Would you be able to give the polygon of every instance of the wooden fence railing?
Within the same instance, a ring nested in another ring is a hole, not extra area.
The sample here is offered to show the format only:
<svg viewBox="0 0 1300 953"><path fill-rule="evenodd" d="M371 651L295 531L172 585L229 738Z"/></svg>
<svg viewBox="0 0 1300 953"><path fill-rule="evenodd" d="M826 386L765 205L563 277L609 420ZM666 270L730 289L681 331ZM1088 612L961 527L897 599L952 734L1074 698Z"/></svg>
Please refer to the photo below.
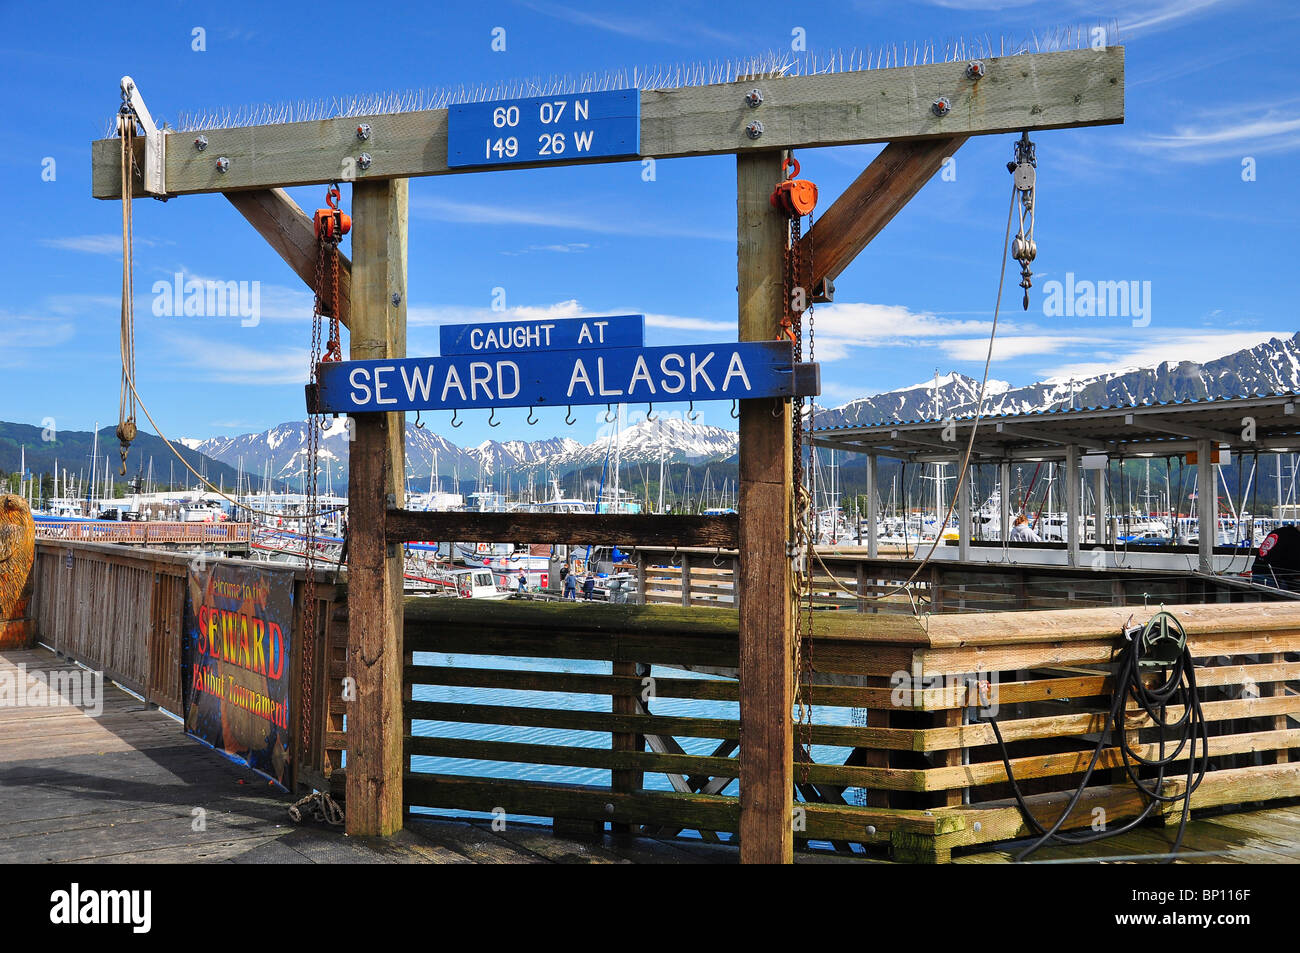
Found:
<svg viewBox="0 0 1300 953"><path fill-rule="evenodd" d="M820 608L873 613L939 613L1118 606L1157 606L1162 602L1255 602L1286 598L1252 588L1236 577L1213 577L1194 573L1112 568L1096 571L1075 567L986 565L932 560L911 580L919 560L896 557L877 557L819 549L812 565L812 602ZM643 603L700 606L735 606L736 554L723 550L694 548L636 547L639 600Z"/></svg>
<svg viewBox="0 0 1300 953"><path fill-rule="evenodd" d="M116 521L103 520L95 521L74 520L70 521L40 521L35 524L38 539L55 539L63 541L83 541L104 543L155 544L186 544L249 543L252 537L252 523L222 522Z"/></svg>
<svg viewBox="0 0 1300 953"><path fill-rule="evenodd" d="M406 608L406 803L411 807L550 818L559 824L660 833L694 829L707 839L736 830L739 724L731 704L737 700L737 613L723 608L507 603L412 598ZM898 859L942 862L954 848L1025 836L1030 832L1014 802L988 717L997 717L1017 779L1037 817L1053 820L1078 782L1095 745L1128 608L932 616L814 613L812 724L795 726L796 750L810 743L814 762L796 764L798 838L837 844L889 844ZM1210 735L1211 771L1193 798L1197 807L1300 795L1300 603L1174 606L1190 637ZM1143 806L1108 742L1098 771L1065 828L1090 826L1101 806L1115 822ZM1150 729L1134 718L1126 728L1154 750ZM583 783L537 779L542 770L583 776ZM1176 792L1182 783L1174 769L1166 790Z"/></svg>
<svg viewBox="0 0 1300 953"><path fill-rule="evenodd" d="M95 670L176 716L182 715L181 659L186 578L193 555L86 542L38 539L34 568L33 614L37 639L56 651ZM311 750L301 752L299 720L302 697L302 638L291 639L290 713L295 749L296 779L322 787L331 766L341 764L338 739L329 732L342 729L341 716L334 717L335 702L326 659L337 654L346 640L346 628L335 621L335 603L343 597L343 589L329 583L326 572L319 572L316 590L319 603L313 694L317 701ZM300 633L306 571L266 565L266 571L294 573L295 633ZM205 555L208 564L223 561Z"/></svg>

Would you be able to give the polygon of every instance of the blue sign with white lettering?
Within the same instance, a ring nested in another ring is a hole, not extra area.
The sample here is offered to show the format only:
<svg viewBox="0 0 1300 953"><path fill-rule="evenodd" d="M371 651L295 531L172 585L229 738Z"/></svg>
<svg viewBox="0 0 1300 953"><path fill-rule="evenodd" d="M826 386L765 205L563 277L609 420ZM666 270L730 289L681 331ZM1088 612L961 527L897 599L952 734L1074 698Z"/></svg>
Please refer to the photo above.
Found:
<svg viewBox="0 0 1300 953"><path fill-rule="evenodd" d="M448 107L448 141L447 164L450 168L568 161L589 157L635 156L639 154L640 90L631 89L459 104Z"/></svg>
<svg viewBox="0 0 1300 953"><path fill-rule="evenodd" d="M597 404L747 399L765 397L789 397L795 393L793 353L790 342L770 341L649 348L622 347L588 351L522 351L505 356L416 358L320 363L316 413L356 413L501 407L532 407Z"/></svg>
<svg viewBox="0 0 1300 953"><path fill-rule="evenodd" d="M442 355L491 355L529 350L563 350L614 347L640 347L644 345L644 316L640 314L546 320L507 321L479 324L445 325L440 328L440 350Z"/></svg>

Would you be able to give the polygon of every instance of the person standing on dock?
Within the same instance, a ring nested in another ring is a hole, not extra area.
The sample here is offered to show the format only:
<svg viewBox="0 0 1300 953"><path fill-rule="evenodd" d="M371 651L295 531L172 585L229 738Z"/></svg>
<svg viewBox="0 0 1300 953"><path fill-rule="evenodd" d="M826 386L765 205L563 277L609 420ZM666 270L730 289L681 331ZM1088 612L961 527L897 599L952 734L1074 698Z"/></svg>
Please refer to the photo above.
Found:
<svg viewBox="0 0 1300 953"><path fill-rule="evenodd" d="M517 580L519 593L523 593L526 591L527 583L527 575L524 569L521 567L518 573Z"/></svg>
<svg viewBox="0 0 1300 953"><path fill-rule="evenodd" d="M563 600L577 601L577 580L575 574L567 571L567 566L562 570L563 582Z"/></svg>
<svg viewBox="0 0 1300 953"><path fill-rule="evenodd" d="M1009 535L1009 542L1041 542L1038 536L1030 526L1027 517L1023 514L1019 514L1015 519L1012 529Z"/></svg>
<svg viewBox="0 0 1300 953"><path fill-rule="evenodd" d="M593 598L595 586L595 578L593 574L588 573L583 583L583 590L584 600L591 601Z"/></svg>

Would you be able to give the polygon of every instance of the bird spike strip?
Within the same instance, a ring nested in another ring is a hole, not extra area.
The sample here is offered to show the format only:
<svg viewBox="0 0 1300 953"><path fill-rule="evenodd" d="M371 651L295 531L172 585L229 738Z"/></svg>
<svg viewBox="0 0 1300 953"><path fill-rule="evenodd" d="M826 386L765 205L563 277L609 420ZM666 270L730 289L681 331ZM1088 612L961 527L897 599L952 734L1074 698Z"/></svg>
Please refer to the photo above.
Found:
<svg viewBox="0 0 1300 953"><path fill-rule="evenodd" d="M912 66L1084 48L1094 44L1096 30L1102 30L1106 47L1119 43L1118 25L1106 24L1070 26L1035 32L1020 40L988 36L911 44L892 44L817 53L769 52L757 56L580 74L566 74L480 85L463 85L241 107L180 113L177 131L196 131L441 109L456 104L634 88L648 90L722 84L753 78L817 75Z"/></svg>

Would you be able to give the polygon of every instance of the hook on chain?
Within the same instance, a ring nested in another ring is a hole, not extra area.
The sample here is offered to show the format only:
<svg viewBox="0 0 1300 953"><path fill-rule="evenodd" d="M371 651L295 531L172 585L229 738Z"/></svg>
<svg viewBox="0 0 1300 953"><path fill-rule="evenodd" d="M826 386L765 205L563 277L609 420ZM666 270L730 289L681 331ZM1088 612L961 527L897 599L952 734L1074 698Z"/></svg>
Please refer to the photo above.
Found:
<svg viewBox="0 0 1300 953"><path fill-rule="evenodd" d="M605 423L612 423L616 421L616 417L610 417L611 413L614 413L613 409L612 404L607 404L607 410L605 416Z"/></svg>
<svg viewBox="0 0 1300 953"><path fill-rule="evenodd" d="M530 405L527 420L528 425L532 426L538 424L538 419L534 415L534 408Z"/></svg>
<svg viewBox="0 0 1300 953"><path fill-rule="evenodd" d="M566 408L566 416L565 421L567 425L572 426L577 422L572 416L572 412L571 405Z"/></svg>
<svg viewBox="0 0 1300 953"><path fill-rule="evenodd" d="M463 421L458 421L458 410L453 408L453 415L451 425L453 428L457 428L463 425Z"/></svg>
<svg viewBox="0 0 1300 953"><path fill-rule="evenodd" d="M648 403L648 408L647 412L646 417L647 422L652 422L656 419L656 415L653 412L653 403Z"/></svg>
<svg viewBox="0 0 1300 953"><path fill-rule="evenodd" d="M492 407L488 423L490 427L495 427L500 426L500 422L495 421L495 407Z"/></svg>
<svg viewBox="0 0 1300 953"><path fill-rule="evenodd" d="M425 425L421 422L421 413L418 409L416 419L414 425L417 430L424 429Z"/></svg>
<svg viewBox="0 0 1300 953"><path fill-rule="evenodd" d="M731 408L730 415L733 419L738 419L739 415L738 410L738 401L735 399L733 399Z"/></svg>
<svg viewBox="0 0 1300 953"><path fill-rule="evenodd" d="M693 406L693 400L688 403L688 411L687 416L689 420L693 422L698 419L698 412L695 412Z"/></svg>

